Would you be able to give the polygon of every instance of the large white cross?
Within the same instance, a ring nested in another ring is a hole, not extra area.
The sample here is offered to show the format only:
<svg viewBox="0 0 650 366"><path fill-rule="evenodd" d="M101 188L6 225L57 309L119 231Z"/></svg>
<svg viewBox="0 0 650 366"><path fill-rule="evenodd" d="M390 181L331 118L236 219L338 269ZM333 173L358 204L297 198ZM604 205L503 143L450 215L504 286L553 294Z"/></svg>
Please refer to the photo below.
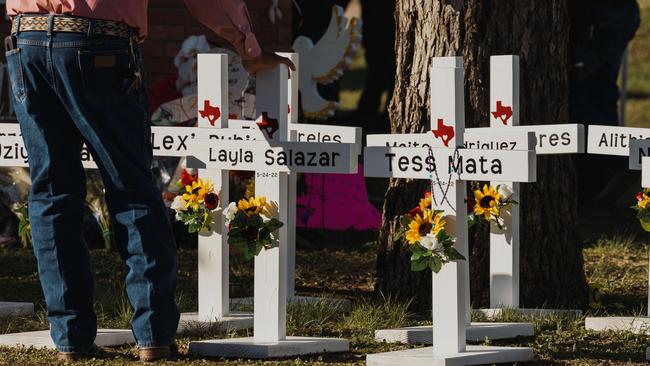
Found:
<svg viewBox="0 0 650 366"><path fill-rule="evenodd" d="M650 168L646 156L650 155L650 129L599 125L592 125L588 126L587 153L592 154L618 156L628 156L630 170L642 170L642 187L650 187ZM650 310L646 317L585 317L585 327L590 330L626 330L644 334L650 325ZM647 303L650 305L650 296ZM630 197L630 203L634 198Z"/></svg>
<svg viewBox="0 0 650 366"><path fill-rule="evenodd" d="M520 88L519 81L520 67L519 56L504 55L490 57L490 128L500 131L513 130L534 132L536 137L536 151L538 155L578 153L584 152L584 126L576 124L534 125L519 126L520 118ZM511 216L505 217L505 229L501 230L495 225L491 225L490 244L490 302L491 312L497 312L501 308L519 309L519 259L520 237L520 207L522 199L518 182L502 182L494 181L494 187L500 184L511 186L513 197L520 204L511 206L510 211ZM466 131L466 140L485 129L475 129L470 132ZM512 142L504 138L504 142L512 146Z"/></svg>
<svg viewBox="0 0 650 366"><path fill-rule="evenodd" d="M466 180L496 179L506 181L531 182L536 178L535 155L532 134L518 132L506 133L526 148L519 150L485 150L463 149L464 125L464 73L462 58L458 57L434 58L431 74L431 132L423 134L368 136L368 145L364 152L364 174L370 177L382 177L424 179L432 179L432 194L435 208L443 210L448 219L450 235L456 236L456 249L468 259L468 243L466 205ZM433 353L429 357L438 360L453 357L463 358L462 364L521 361L532 358L532 349L489 349L494 355L499 355L498 360L482 353L479 360L469 360L475 353L488 350L466 345L466 325L469 319L468 306L469 267L467 261L458 261L446 264L438 274L433 274ZM368 365L379 365L388 358L408 364L419 350L372 355L368 357ZM495 131L486 131L477 136L485 143L498 144L500 137ZM403 145L412 146L417 145L421 147L391 147Z"/></svg>
<svg viewBox="0 0 650 366"><path fill-rule="evenodd" d="M229 135L242 132L238 129L222 128L211 133L213 138L202 138L198 145L203 145L203 149L196 154L196 164L209 171L239 170L255 171L256 195L266 197L268 201L278 203L278 219L286 224L277 233L278 246L261 252L255 259L254 295L254 338L194 342L190 343L190 352L201 355L263 358L277 356L286 356L327 351L342 351L348 349L349 344L347 340L327 339L293 338L286 336L287 273L288 261L288 231L295 223L289 222L289 177L299 172L312 173L355 173L357 169L358 148L355 144L302 142L289 142L289 125L286 110L288 102L287 98L288 74L286 67L282 66L270 72L260 72L257 77L257 111L266 116L266 121L277 121L275 133L265 135L263 139L251 139L247 142L225 138ZM199 55L199 100L205 100L211 105L215 105L226 92L227 75L226 71L227 59L221 55ZM217 119L214 124L224 127L224 123ZM225 237L226 229L222 228L222 236ZM225 100L221 99L222 106L226 105ZM223 109L220 118L225 119Z"/></svg>

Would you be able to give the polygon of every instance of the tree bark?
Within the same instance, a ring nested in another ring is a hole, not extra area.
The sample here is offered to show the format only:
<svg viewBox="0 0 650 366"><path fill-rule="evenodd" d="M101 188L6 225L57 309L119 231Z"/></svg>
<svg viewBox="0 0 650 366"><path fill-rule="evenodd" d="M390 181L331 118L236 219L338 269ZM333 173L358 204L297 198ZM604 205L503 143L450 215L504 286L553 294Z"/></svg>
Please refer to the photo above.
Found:
<svg viewBox="0 0 650 366"><path fill-rule="evenodd" d="M397 66L395 90L389 109L392 133L424 132L429 124L429 71L433 56L463 56L466 70L466 127L489 126L489 83L499 80L489 80L489 60L492 55L513 54L521 56L521 124L568 123L568 80L567 55L569 24L566 0L465 0L397 0L395 13ZM520 261L521 305L528 307L572 306L582 308L586 306L588 292L583 268L582 249L578 241L576 226L577 209L575 168L570 156L544 156L537 159L537 183L522 184L521 200L522 224ZM411 273L408 250L404 244L393 240L399 216L414 207L429 185L426 181L392 179L385 197L382 227L379 234L376 292L402 299L413 299L415 309L426 310L431 308L431 277L429 272ZM489 240L486 229L470 233L470 262L472 301L475 307L489 305Z"/></svg>

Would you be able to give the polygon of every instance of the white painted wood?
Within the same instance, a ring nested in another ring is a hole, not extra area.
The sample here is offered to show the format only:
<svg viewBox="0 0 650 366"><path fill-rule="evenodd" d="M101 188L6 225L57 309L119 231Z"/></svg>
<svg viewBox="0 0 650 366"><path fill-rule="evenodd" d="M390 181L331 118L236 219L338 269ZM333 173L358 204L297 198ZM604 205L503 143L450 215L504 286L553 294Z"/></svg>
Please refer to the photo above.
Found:
<svg viewBox="0 0 650 366"><path fill-rule="evenodd" d="M642 167L643 165L642 174L642 187L645 188L650 188L650 159L646 157L642 158Z"/></svg>
<svg viewBox="0 0 650 366"><path fill-rule="evenodd" d="M629 169L634 170L642 170L642 158L650 156L650 140L639 140L635 139L630 141L629 158Z"/></svg>
<svg viewBox="0 0 650 366"><path fill-rule="evenodd" d="M531 348L515 347L470 346L463 352L446 353L442 354L436 351L434 347L419 348L392 352L367 355L366 366L446 366L469 365L498 364L515 364L532 360L534 356L534 352Z"/></svg>
<svg viewBox="0 0 650 366"><path fill-rule="evenodd" d="M259 73L257 77L257 111L270 120L277 120L278 131L271 135L265 132L264 140L247 141L227 140L217 140L203 137L197 143L199 160L195 162L205 168L252 170L256 172L256 196L263 196L278 209L272 214L286 224L275 233L278 246L261 252L255 259L254 295L253 304L255 314L253 338L246 338L190 343L190 351L207 355L233 357L281 357L313 352L315 348L324 351L348 350L348 341L312 339L307 350L286 337L286 310L288 282L288 239L289 227L296 224L289 221L289 175L300 171L337 172L356 172L358 155L354 154L355 148L352 144L297 142L288 142L288 114L285 109L288 102L288 71L283 65L273 70ZM298 163L298 155L309 152L339 154L331 156L342 159L331 163L319 161L312 166L304 162ZM218 153L219 149L232 153L239 152L238 157L224 158L219 162ZM288 154L290 161L278 162L276 158L282 153ZM274 162L266 162L269 153L274 155ZM218 162L209 162L213 155ZM248 154L238 151L243 148Z"/></svg>
<svg viewBox="0 0 650 366"><path fill-rule="evenodd" d="M290 173L288 177L287 190L288 188L287 219L288 226L287 257L287 272L286 276L288 297L291 298L295 295L295 278L296 238L296 229L295 225L296 221L297 203L297 187L298 173ZM289 77L287 85L289 136L285 137L287 141L295 141L291 139L291 128L298 123L299 111L299 85L300 65L298 53L278 53L280 56L289 58L293 63L297 71L289 71Z"/></svg>
<svg viewBox="0 0 650 366"><path fill-rule="evenodd" d="M512 126L511 129L519 131L530 131L535 133L537 142L536 151L537 155L556 154L573 154L585 152L585 130L584 125L578 124L552 124L548 125L536 125Z"/></svg>
<svg viewBox="0 0 650 366"><path fill-rule="evenodd" d="M211 340L191 342L189 346L189 353L194 356L211 357L242 358L262 359L273 358L279 358L304 355L324 353L345 352L349 350L349 341L344 339L301 337L288 337L284 340L278 341L260 342L256 338L242 338Z"/></svg>
<svg viewBox="0 0 650 366"><path fill-rule="evenodd" d="M558 124L554 125L544 125L514 126L506 131L494 131L489 127L465 129L464 147L471 149L508 150L528 150L535 149L537 155L583 153L585 149L584 125L576 124ZM437 140L432 143L429 133L423 134L401 134L367 135L367 146L417 147L444 147L441 142ZM531 142L520 132L530 132L534 134L531 148L527 148Z"/></svg>
<svg viewBox="0 0 650 366"><path fill-rule="evenodd" d="M433 308L432 307L434 349L434 353L449 353L464 352L466 348L466 336L465 327L468 322L468 294L465 290L465 283L469 281L469 273L467 261L456 261L445 265L438 274L432 272L432 286ZM464 71L461 57L439 58L434 59L431 75L432 84L430 96L431 110L431 128L440 127L441 121L453 129L455 135L449 146L458 148L462 146L465 123L464 106ZM456 237L456 248L464 257L469 258L467 220L465 206L466 183L459 178L451 181L451 185L446 186L449 169L448 164L442 163L440 172L442 176L432 177L432 196L437 208L443 210L449 225L449 234ZM447 62L453 62L456 67L442 67Z"/></svg>
<svg viewBox="0 0 650 366"><path fill-rule="evenodd" d="M590 154L625 156L629 156L630 141L633 139L650 139L650 128L644 128L620 127L596 125L590 125L588 129L588 141L587 152Z"/></svg>
<svg viewBox="0 0 650 366"><path fill-rule="evenodd" d="M589 317L585 318L585 327L587 330L600 331L626 331L638 334L650 335L650 317L624 317L620 316L618 317Z"/></svg>
<svg viewBox="0 0 650 366"><path fill-rule="evenodd" d="M0 335L0 346L13 347L24 347L28 348L33 347L37 349L56 349L51 337L49 330L18 333ZM96 338L94 343L100 347L106 347L119 346L127 344L134 344L135 340L131 330L113 329L98 329Z"/></svg>
<svg viewBox="0 0 650 366"><path fill-rule="evenodd" d="M291 141L304 142L335 143L344 143L355 144L357 148L356 151L359 156L362 152L362 129L358 127L335 126L329 125L307 124L296 124L291 126Z"/></svg>
<svg viewBox="0 0 650 366"><path fill-rule="evenodd" d="M513 205L509 208L510 216L504 215L505 230L500 229L495 225L491 225L490 240L490 304L492 308L502 307L519 308L519 263L520 241L520 205ZM492 56L490 60L490 104L493 108L490 114L490 128L498 131L511 129L510 127L519 125L520 110L519 105L519 56ZM493 186L507 185L513 193L513 199L520 202L520 190L519 183L510 181L496 180L491 182Z"/></svg>
<svg viewBox="0 0 650 366"><path fill-rule="evenodd" d="M217 144L210 141L205 140L197 143L201 148L197 148L197 154L205 167L215 169L226 169L248 171L281 172L324 173L356 173L358 168L357 163L356 147L351 144L322 144L291 142L250 141L245 144L234 141L222 141Z"/></svg>
<svg viewBox="0 0 650 366"><path fill-rule="evenodd" d="M154 156L163 157L185 157L194 153L197 149L197 141L207 139L241 141L266 140L265 136L254 121L244 120L229 120L229 129L218 129L210 127L174 127L152 126L152 146ZM361 150L361 128L356 127L304 124L295 124L290 126L290 141L302 142L337 143L355 144L356 151L360 154ZM5 146L0 149L0 166L27 167L27 155L18 125L14 123L0 123L0 146ZM84 148L85 158L88 168L96 168L88 151Z"/></svg>
<svg viewBox="0 0 650 366"><path fill-rule="evenodd" d="M495 131L489 128L475 128L465 130L463 148L468 149L499 150L512 151L535 150L536 142L536 137L534 131L510 130ZM431 131L427 133L413 134L389 134L367 135L367 146L372 147L378 146L393 147L422 147L445 148L440 140L434 140L435 136Z"/></svg>
<svg viewBox="0 0 650 366"><path fill-rule="evenodd" d="M206 235L198 235L198 261L199 307L198 312L200 321L210 322L217 318L222 318L230 315L229 274L229 247L227 241L227 229L225 225L225 220L220 220L220 227ZM198 54L198 126L205 128L228 128L228 59L226 54ZM198 171L201 178L211 180L223 201L226 202L229 196L229 174L228 170L203 169ZM215 121L210 121L210 116L204 112L209 105L219 109L220 115Z"/></svg>
<svg viewBox="0 0 650 366"><path fill-rule="evenodd" d="M534 335L534 326L530 323L508 323L490 322L486 323L472 322L466 329L466 340L474 342L482 342L486 340L496 340L513 339L519 337L526 337ZM391 329L375 330L375 341L379 342L409 344L433 345L432 328L429 324L429 326L420 326Z"/></svg>
<svg viewBox="0 0 650 366"><path fill-rule="evenodd" d="M500 179L522 182L532 182L536 180L536 159L534 151L510 151L458 149L458 159L451 165L449 159L454 156L454 150L437 148L408 148L366 147L364 151L364 174L369 177L391 177L398 178L431 179L434 174L434 167L442 178L443 172L448 172L452 165L458 167L457 173L462 180ZM462 165L458 163L462 161Z"/></svg>
<svg viewBox="0 0 650 366"><path fill-rule="evenodd" d="M481 150L463 149L464 125L464 72L461 58L434 58L431 74L431 133L427 133L428 140L416 135L410 135L405 139L417 139L418 144L430 147L391 147L391 137L369 137L369 144L380 145L367 147L364 152L364 172L367 176L432 179L433 206L445 212L449 233L456 237L456 249L468 259L468 248L467 219L465 207L466 179L482 180L494 178L502 180L533 181L536 175L534 151L522 150ZM470 318L469 295L469 269L467 260L447 263L438 274L433 274L433 330L434 354L455 354L468 356L457 364L469 364L471 357L465 352L466 330ZM517 136L519 143L531 146L532 138L528 132ZM410 364L414 361L404 355L393 360L395 364ZM486 140L488 135L494 136L494 132L485 132ZM379 359L387 354L379 354L373 359ZM433 363L434 359L426 359L427 364ZM439 362L446 365L444 356Z"/></svg>
<svg viewBox="0 0 650 366"><path fill-rule="evenodd" d="M490 308L486 309L475 309L474 311L489 320L493 320L502 316L504 313L509 314L514 314L528 318L538 319L555 315L559 315L567 317L581 317L583 313L581 310L573 309L559 309L529 308Z"/></svg>
<svg viewBox="0 0 650 366"><path fill-rule="evenodd" d="M205 329L207 323L211 329L216 328L223 331L248 329L253 327L253 313L230 311L228 315L220 318L215 318L210 321L206 321L200 318L198 312L188 313L182 313L179 321L178 332L190 331L194 329Z"/></svg>
<svg viewBox="0 0 650 366"><path fill-rule="evenodd" d="M275 342L285 340L286 336L287 267L288 251L288 230L286 224L276 233L278 246L268 250L264 249L255 259L254 294L254 342ZM269 118L277 118L279 125L279 131L274 137L278 140L286 140L288 136L288 114L284 112L288 102L288 73L285 67L279 66L273 70L258 73L256 102L258 114L268 113ZM288 173L266 168L262 166L257 166L255 180L256 184L255 191L256 196L265 196L269 202L277 204L278 210L274 216L284 223L288 223Z"/></svg>

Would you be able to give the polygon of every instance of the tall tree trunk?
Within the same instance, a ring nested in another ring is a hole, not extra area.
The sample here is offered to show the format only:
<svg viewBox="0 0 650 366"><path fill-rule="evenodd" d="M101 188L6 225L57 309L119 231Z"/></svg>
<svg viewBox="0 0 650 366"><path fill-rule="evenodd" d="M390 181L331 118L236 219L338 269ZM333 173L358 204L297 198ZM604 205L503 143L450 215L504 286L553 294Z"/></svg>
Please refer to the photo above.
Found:
<svg viewBox="0 0 650 366"><path fill-rule="evenodd" d="M489 60L491 55L512 54L519 55L521 62L521 124L568 123L568 93L567 52L569 28L566 0L464 0L396 0L396 42L395 49L397 60L396 86L390 107L391 133L423 132L429 125L429 71L433 56L463 56L466 70L466 127L489 126L489 83L499 80L489 80ZM529 307L554 306L585 306L588 297L581 248L577 236L576 224L577 210L575 170L570 156L545 156L538 158L538 181L532 184L522 184L521 277L521 305ZM386 193L382 226L379 236L376 291L403 299L414 298L414 307L428 310L431 306L431 276L427 273L411 273L408 250L402 243L392 241L400 216L414 206L428 186L428 182L392 179ZM489 239L485 230L470 234L470 262L473 306L489 306Z"/></svg>

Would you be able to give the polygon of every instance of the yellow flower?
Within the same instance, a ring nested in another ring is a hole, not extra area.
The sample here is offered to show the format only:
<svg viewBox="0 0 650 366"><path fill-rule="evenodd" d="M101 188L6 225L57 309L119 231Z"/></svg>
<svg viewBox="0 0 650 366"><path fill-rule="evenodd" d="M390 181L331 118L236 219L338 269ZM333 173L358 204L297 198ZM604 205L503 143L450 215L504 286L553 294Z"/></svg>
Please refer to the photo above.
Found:
<svg viewBox="0 0 650 366"><path fill-rule="evenodd" d="M266 208L267 203L265 197L261 196L262 197L252 197L248 199L243 199L239 201L237 206L238 210L244 211L248 217L258 214L262 213Z"/></svg>
<svg viewBox="0 0 650 366"><path fill-rule="evenodd" d="M486 185L484 185L482 192L480 189L474 191L474 196L475 202L474 209L474 213L479 216L484 216L485 220L489 221L491 216L492 215L499 216L499 205L501 201L501 197L494 187Z"/></svg>
<svg viewBox="0 0 650 366"><path fill-rule="evenodd" d="M643 209L646 209L650 204L650 189L646 188L641 192L637 193L636 197L637 199L637 206Z"/></svg>
<svg viewBox="0 0 650 366"><path fill-rule="evenodd" d="M426 210L430 210L432 206L432 198L431 193L427 192L424 198L420 199L419 206L421 211L423 212Z"/></svg>
<svg viewBox="0 0 650 366"><path fill-rule="evenodd" d="M182 195L183 200L186 201L186 207L191 208L196 211L200 209L200 205L204 203L204 199L205 195L211 192L214 186L208 181L204 182L203 180L199 178L190 185L185 186L186 193Z"/></svg>
<svg viewBox="0 0 650 366"><path fill-rule="evenodd" d="M415 217L409 224L409 229L406 234L406 238L409 244L417 244L425 235L431 234L437 237L438 233L443 229L446 223L442 218L442 213L435 213L431 210L425 210L422 215L418 214Z"/></svg>
<svg viewBox="0 0 650 366"><path fill-rule="evenodd" d="M210 180L206 180L201 182L201 187L200 185L199 190L198 194L201 200L203 200L208 194L213 193L213 185Z"/></svg>

